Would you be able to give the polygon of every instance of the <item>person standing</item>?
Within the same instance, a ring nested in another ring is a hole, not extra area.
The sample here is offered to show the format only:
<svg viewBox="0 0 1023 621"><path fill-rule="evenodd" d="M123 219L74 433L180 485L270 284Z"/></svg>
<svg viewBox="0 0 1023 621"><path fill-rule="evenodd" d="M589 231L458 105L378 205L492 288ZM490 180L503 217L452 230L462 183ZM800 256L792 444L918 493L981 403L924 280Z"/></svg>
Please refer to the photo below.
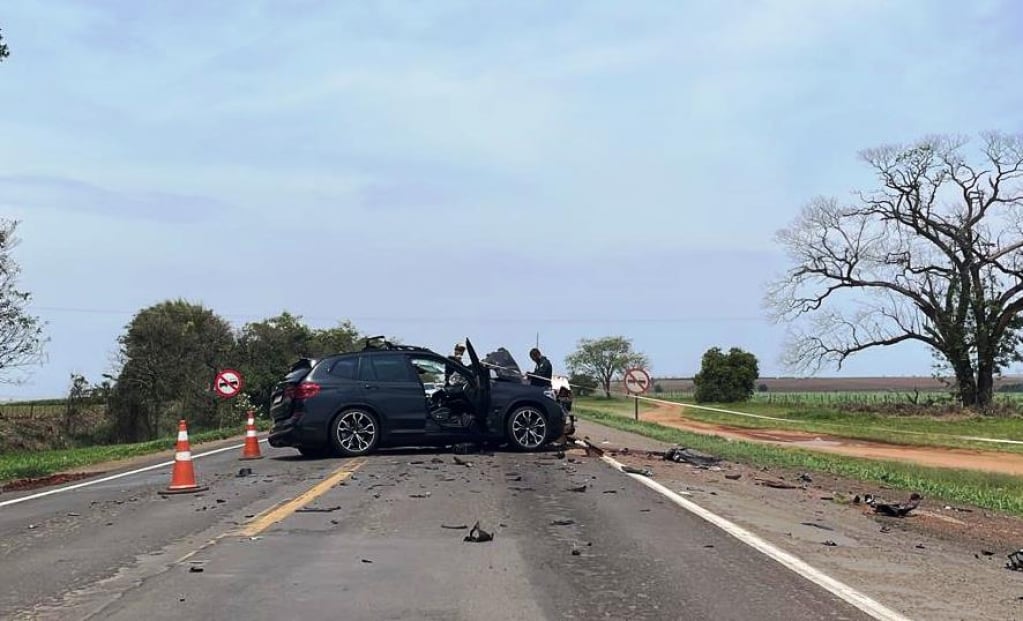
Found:
<svg viewBox="0 0 1023 621"><path fill-rule="evenodd" d="M530 358L535 362L535 368L529 379L531 385L549 387L551 387L551 380L553 373L552 365L548 358L544 356L538 348L534 348L529 351Z"/></svg>

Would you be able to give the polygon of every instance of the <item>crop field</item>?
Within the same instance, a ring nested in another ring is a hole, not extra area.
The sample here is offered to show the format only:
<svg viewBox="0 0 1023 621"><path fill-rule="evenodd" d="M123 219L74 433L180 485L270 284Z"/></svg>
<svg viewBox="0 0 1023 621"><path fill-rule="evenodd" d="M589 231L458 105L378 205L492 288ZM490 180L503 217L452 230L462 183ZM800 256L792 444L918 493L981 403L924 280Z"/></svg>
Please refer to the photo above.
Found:
<svg viewBox="0 0 1023 621"><path fill-rule="evenodd" d="M799 406L857 404L863 405L880 404L950 404L954 402L953 396L947 391L813 391L795 392L755 392L751 401L757 403ZM654 392L647 396L673 401L690 402L694 400L694 393L690 391L665 391L658 393ZM1023 404L1023 393L999 393L995 395L995 403Z"/></svg>

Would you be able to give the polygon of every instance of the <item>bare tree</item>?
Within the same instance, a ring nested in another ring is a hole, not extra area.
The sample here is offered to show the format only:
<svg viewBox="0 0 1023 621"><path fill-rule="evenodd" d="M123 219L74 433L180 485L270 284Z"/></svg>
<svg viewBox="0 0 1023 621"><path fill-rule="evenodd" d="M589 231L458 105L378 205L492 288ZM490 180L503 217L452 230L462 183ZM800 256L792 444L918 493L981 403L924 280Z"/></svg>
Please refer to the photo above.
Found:
<svg viewBox="0 0 1023 621"><path fill-rule="evenodd" d="M20 268L12 256L13 249L19 241L14 235L19 222L0 218L0 382L9 383L17 383L21 378L14 376L14 371L42 362L44 340L42 333L42 326L38 318L29 314L26 309L32 295L16 288L17 277L20 273Z"/></svg>
<svg viewBox="0 0 1023 621"><path fill-rule="evenodd" d="M984 407L992 402L994 376L1018 355L1023 304L1023 135L986 133L978 152L968 152L969 140L961 137L928 137L914 145L882 147L862 152L861 157L873 170L880 184L874 192L858 192L849 205L827 197L814 199L790 226L776 235L794 266L769 287L765 300L776 321L792 321L787 361L790 367L816 371L829 362L840 367L848 357L865 350L913 341L930 346L952 372L963 405Z"/></svg>

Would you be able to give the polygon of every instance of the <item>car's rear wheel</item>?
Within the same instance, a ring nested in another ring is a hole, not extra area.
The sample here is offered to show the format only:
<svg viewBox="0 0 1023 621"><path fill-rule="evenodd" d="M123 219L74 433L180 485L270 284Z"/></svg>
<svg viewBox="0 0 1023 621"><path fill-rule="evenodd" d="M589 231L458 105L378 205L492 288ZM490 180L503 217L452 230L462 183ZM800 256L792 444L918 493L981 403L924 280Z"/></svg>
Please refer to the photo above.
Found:
<svg viewBox="0 0 1023 621"><path fill-rule="evenodd" d="M527 405L516 408L509 416L507 422L507 434L512 446L519 450L526 451L537 451L548 442L549 426L546 415L542 410L534 406Z"/></svg>
<svg viewBox="0 0 1023 621"><path fill-rule="evenodd" d="M342 456L351 457L365 455L373 451L379 443L380 435L380 426L376 417L370 412L360 409L350 409L342 412L336 416L331 426L331 441L335 452Z"/></svg>

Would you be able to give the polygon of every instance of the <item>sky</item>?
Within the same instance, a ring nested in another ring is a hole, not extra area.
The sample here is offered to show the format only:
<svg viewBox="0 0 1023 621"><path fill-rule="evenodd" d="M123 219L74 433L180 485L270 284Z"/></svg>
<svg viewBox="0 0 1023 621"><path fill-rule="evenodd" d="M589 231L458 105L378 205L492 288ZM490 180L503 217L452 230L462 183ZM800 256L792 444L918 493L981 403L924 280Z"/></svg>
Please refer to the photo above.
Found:
<svg viewBox="0 0 1023 621"><path fill-rule="evenodd" d="M769 323L761 301L766 284L788 266L774 238L815 195L843 196L872 182L856 153L874 146L912 141L931 133L1023 132L1023 82L1018 81L1023 6L1013 0L965 2L929 0L534 2L99 1L79 2L6 0L0 8L0 30L12 53L0 66L0 216L21 220L16 258L23 270L18 285L34 294L30 309L46 322L46 360L15 385L0 385L0 398L44 397L65 394L72 371L96 380L111 369L117 339L138 309L174 297L209 305L237 326L288 310L320 328L349 318L365 333L392 335L445 352L467 335L479 349L509 348L523 365L537 338L558 372L579 339L622 334L650 358L654 375L692 376L706 348L740 346L758 355L763 376L791 373L780 364L786 327ZM861 355L844 365L841 375L925 375L931 373L931 355L907 345Z"/></svg>

